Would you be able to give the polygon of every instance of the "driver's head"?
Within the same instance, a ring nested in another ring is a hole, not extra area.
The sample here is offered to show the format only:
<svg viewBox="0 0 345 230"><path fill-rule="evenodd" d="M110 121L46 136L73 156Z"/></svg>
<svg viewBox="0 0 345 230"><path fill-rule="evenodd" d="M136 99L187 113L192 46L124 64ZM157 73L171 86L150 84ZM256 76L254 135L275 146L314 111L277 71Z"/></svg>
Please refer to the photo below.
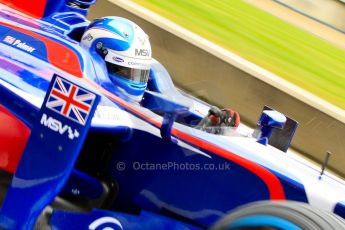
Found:
<svg viewBox="0 0 345 230"><path fill-rule="evenodd" d="M88 27L83 35L81 42L81 46L88 48L91 52L95 52L102 57L105 62L109 77L113 83L131 98L137 101L140 101L146 88L150 69L151 59L151 48L148 36L138 25L124 18L118 17L106 17L94 20Z"/></svg>

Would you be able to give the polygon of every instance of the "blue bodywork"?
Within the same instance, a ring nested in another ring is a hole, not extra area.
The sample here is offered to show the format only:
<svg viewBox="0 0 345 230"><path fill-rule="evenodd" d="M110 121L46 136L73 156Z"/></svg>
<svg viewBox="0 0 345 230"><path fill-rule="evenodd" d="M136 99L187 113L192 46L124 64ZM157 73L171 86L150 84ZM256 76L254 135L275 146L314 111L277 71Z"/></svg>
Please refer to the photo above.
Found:
<svg viewBox="0 0 345 230"><path fill-rule="evenodd" d="M82 144L86 137L91 121L99 100L99 96L95 96L90 103L91 108L84 124L77 124L59 113L47 108L48 100L54 84L51 84L42 106L38 115L38 119L35 119L29 140L13 178L12 182L0 211L0 218L1 226L6 229L23 229L32 228L39 215L46 206L51 203L61 190L70 175L76 160L81 150ZM49 125L49 120L63 122L64 126L73 131L67 135L62 135L60 131L57 132L53 129L49 129L44 125ZM51 82L56 82L58 77L56 74Z"/></svg>
<svg viewBox="0 0 345 230"><path fill-rule="evenodd" d="M0 3L0 104L31 130L31 134L0 211L0 227L11 229L31 229L48 207L52 207L47 223L55 229L96 229L101 226L116 229L195 229L209 227L231 210L241 205L260 200L294 200L309 203L314 206L329 204L330 209L344 217L345 182L326 174L318 181L318 170L265 143L259 143L247 133L236 130L229 136L219 136L194 129L195 125L208 113L209 105L176 89L169 74L157 60L153 61L147 90L140 104L124 100L120 91L109 78L103 60L95 58L79 46L78 40L89 23L85 18L88 8L94 1L66 1L53 5L51 0L47 2L41 17L20 15L14 10ZM75 127L75 122L47 109L46 104L57 76L97 95L85 125L77 126L79 137L72 139L63 131L64 127ZM62 199L70 205L56 207L57 199ZM47 119L55 115L55 125L49 125ZM86 8L71 7L71 2L76 2ZM317 185L328 189L317 191L311 187ZM262 136L266 138L271 133L266 127ZM278 122L273 125L283 126L283 121ZM331 189L338 196L327 193ZM43 113L47 116L42 123ZM263 116L273 112L265 112Z"/></svg>

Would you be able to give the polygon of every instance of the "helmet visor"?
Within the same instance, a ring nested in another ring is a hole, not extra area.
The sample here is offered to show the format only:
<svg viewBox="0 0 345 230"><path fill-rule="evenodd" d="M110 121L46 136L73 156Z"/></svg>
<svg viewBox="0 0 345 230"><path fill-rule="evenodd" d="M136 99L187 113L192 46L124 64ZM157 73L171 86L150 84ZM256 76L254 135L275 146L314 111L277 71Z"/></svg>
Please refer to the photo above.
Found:
<svg viewBox="0 0 345 230"><path fill-rule="evenodd" d="M109 75L110 74L122 77L123 78L136 82L141 82L146 83L148 80L150 70L148 69L140 69L130 68L126 67L111 63L106 61L106 64Z"/></svg>

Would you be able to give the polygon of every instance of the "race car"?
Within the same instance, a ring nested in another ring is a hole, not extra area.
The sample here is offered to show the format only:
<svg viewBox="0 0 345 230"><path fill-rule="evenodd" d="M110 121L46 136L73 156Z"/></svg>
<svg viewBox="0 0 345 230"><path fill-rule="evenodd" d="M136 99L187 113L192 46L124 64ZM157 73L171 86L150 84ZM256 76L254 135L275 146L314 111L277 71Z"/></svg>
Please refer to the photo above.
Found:
<svg viewBox="0 0 345 230"><path fill-rule="evenodd" d="M0 227L4 229L201 229L212 227L216 229L235 229L246 227L268 226L279 229L344 229L345 205L345 181L286 153L297 125L295 121L268 107L264 108L254 131L239 123L239 115L230 109L221 110L176 89L168 72L157 60L152 60L149 71L140 72L149 74L144 89L136 85L133 90L143 90L139 100L134 100L121 94L108 76L114 68L100 67L101 61L80 44L93 41L96 35L91 34L94 25L107 24L108 17L91 23L85 17L94 0L39 0L33 2L18 0L0 0L0 147L1 193ZM94 48L99 50L99 56L106 59L110 51L105 49L106 42L95 42ZM112 62L124 63L124 57L113 56ZM149 56L145 50L135 50L138 56Z"/></svg>

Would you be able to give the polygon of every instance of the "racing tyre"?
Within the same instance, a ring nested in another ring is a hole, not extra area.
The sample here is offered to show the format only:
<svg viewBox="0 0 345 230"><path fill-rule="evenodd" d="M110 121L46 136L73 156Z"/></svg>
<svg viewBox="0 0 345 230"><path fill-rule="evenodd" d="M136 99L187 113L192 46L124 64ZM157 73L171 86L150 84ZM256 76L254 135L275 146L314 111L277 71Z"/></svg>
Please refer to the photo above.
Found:
<svg viewBox="0 0 345 230"><path fill-rule="evenodd" d="M323 230L325 229L330 230L334 229L335 230L345 229L345 220L337 215L311 206L305 203L290 201L261 201L242 206L236 209L215 224L211 229L214 230L247 229L245 230L254 229L268 229L295 230L300 229Z"/></svg>

